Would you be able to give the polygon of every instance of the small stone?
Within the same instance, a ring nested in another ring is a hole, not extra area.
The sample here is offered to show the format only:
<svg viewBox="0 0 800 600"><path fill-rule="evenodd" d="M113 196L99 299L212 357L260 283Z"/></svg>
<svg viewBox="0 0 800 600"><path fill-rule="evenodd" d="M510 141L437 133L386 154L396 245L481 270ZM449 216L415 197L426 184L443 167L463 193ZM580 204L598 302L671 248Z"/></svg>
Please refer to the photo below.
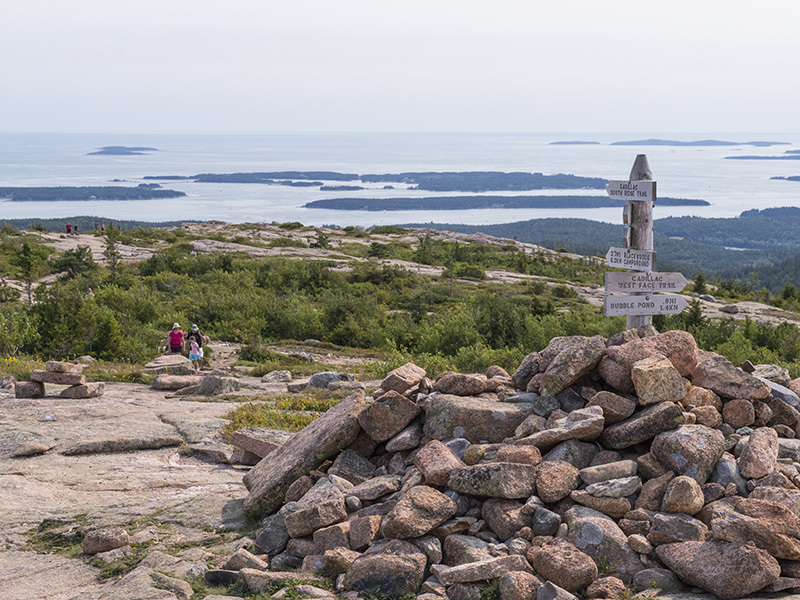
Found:
<svg viewBox="0 0 800 600"><path fill-rule="evenodd" d="M36 381L18 381L14 383L15 397L18 398L41 398L45 396L45 388L43 383Z"/></svg>
<svg viewBox="0 0 800 600"><path fill-rule="evenodd" d="M395 506L383 519L381 526L381 532L385 538L412 538L424 535L454 515L457 508L456 504L452 499L432 488L425 486L418 486L411 489L399 500Z"/></svg>
<svg viewBox="0 0 800 600"><path fill-rule="evenodd" d="M603 412L605 426L616 424L628 418L634 413L636 406L635 402L624 397L607 391L600 391L593 395L591 399L586 406L600 406Z"/></svg>
<svg viewBox="0 0 800 600"><path fill-rule="evenodd" d="M125 546L129 545L129 537L127 533L123 528L117 527L106 528L98 529L87 532L82 541L81 547L83 554L92 555L108 551Z"/></svg>
<svg viewBox="0 0 800 600"><path fill-rule="evenodd" d="M596 496L591 494L585 490L575 490L570 495L571 499L585 506L616 519L620 519L630 511L631 507L630 501L624 497L612 497Z"/></svg>
<svg viewBox="0 0 800 600"><path fill-rule="evenodd" d="M699 512L703 508L705 501L703 491L701 487L694 478L683 476L678 476L671 480L668 484L666 488L662 504L662 511L669 513L683 513L692 516Z"/></svg>
<svg viewBox="0 0 800 600"><path fill-rule="evenodd" d="M653 546L644 535L638 534L633 534L628 537L628 543L635 552L642 554L649 555L653 550Z"/></svg>
<svg viewBox="0 0 800 600"><path fill-rule="evenodd" d="M558 530L561 523L561 518L558 514L543 507L538 507L533 515L532 526L532 534L539 536L554 536Z"/></svg>
<svg viewBox="0 0 800 600"><path fill-rule="evenodd" d="M690 409L690 412L695 415L695 423L703 425L712 428L719 426L723 422L723 418L714 406L701 406Z"/></svg>
<svg viewBox="0 0 800 600"><path fill-rule="evenodd" d="M238 571L244 568L248 568L264 570L268 569L268 563L244 549L239 549L225 561L221 567L222 570Z"/></svg>
<svg viewBox="0 0 800 600"><path fill-rule="evenodd" d="M441 486L446 485L453 471L460 468L465 467L465 465L451 449L441 442L437 440L432 440L420 449L414 457L414 464L422 473L428 485Z"/></svg>
<svg viewBox="0 0 800 600"><path fill-rule="evenodd" d="M775 470L778 457L778 436L774 429L764 426L753 431L738 461L740 474L745 478L750 479L763 477Z"/></svg>
<svg viewBox="0 0 800 600"><path fill-rule="evenodd" d="M500 600L530 600L535 597L537 589L542 585L540 580L536 576L524 571L517 571L503 574L499 580Z"/></svg>
<svg viewBox="0 0 800 600"><path fill-rule="evenodd" d="M648 405L666 401L676 401L685 397L686 393L681 375L664 355L654 354L632 364L631 376L640 405Z"/></svg>
<svg viewBox="0 0 800 600"><path fill-rule="evenodd" d="M427 374L425 370L412 363L407 363L389 372L381 383L381 389L388 391L393 391L402 394L421 381Z"/></svg>
<svg viewBox="0 0 800 600"><path fill-rule="evenodd" d="M724 422L729 424L735 429L752 425L755 421L755 412L753 402L747 399L741 398L735 398L725 403L722 414Z"/></svg>
<svg viewBox="0 0 800 600"><path fill-rule="evenodd" d="M670 431L659 434L652 442L650 452L668 469L679 475L687 475L693 478L700 484L705 483L713 470L715 465L724 451L725 445L724 436L717 430L700 425L685 425L674 431Z"/></svg>
<svg viewBox="0 0 800 600"><path fill-rule="evenodd" d="M422 426L417 422L413 422L392 438L386 444L386 452L399 452L416 448L419 444L422 437Z"/></svg>
<svg viewBox="0 0 800 600"><path fill-rule="evenodd" d="M483 504L481 512L481 516L489 528L496 534L498 539L502 540L506 540L513 537L517 531L531 523L530 516L522 512L523 504L515 500L502 499L496 498L488 498Z"/></svg>
<svg viewBox="0 0 800 600"><path fill-rule="evenodd" d="M653 518L651 527L646 539L654 545L693 541L705 541L708 534L708 528L703 522L684 514L672 514L656 513Z"/></svg>
<svg viewBox="0 0 800 600"><path fill-rule="evenodd" d="M621 460L584 468L579 471L579 475L582 481L587 485L608 480L634 476L637 474L638 466L636 462L631 460Z"/></svg>
<svg viewBox="0 0 800 600"><path fill-rule="evenodd" d="M615 600L623 597L627 591L625 583L617 577L610 576L598 579L591 584L586 590L586 598L591 600L598 599L604 599Z"/></svg>
<svg viewBox="0 0 800 600"><path fill-rule="evenodd" d="M371 438L378 442L383 442L389 440L405 428L420 412L420 408L406 397L395 391L388 391L378 399L368 405L359 417L359 423Z"/></svg>
<svg viewBox="0 0 800 600"><path fill-rule="evenodd" d="M623 498L638 492L642 485L641 479L637 476L628 477L597 482L587 486L586 490L589 494L600 497L619 498Z"/></svg>
<svg viewBox="0 0 800 600"><path fill-rule="evenodd" d="M505 462L525 464L535 466L539 464L542 460L541 452L536 446L523 446L505 445L498 450L496 457L496 462Z"/></svg>
<svg viewBox="0 0 800 600"><path fill-rule="evenodd" d="M403 596L416 593L423 581L427 559L424 553L412 544L399 540L384 540L375 543L363 554L353 561L345 576L345 582L348 587L359 592L369 591L387 596Z"/></svg>
<svg viewBox="0 0 800 600"><path fill-rule="evenodd" d="M572 544L563 540L557 540L552 543L538 547L534 546L529 551L527 557L537 574L568 591L573 592L578 592L586 588L597 578L598 572L597 566L591 557L579 550Z"/></svg>
<svg viewBox="0 0 800 600"><path fill-rule="evenodd" d="M447 484L450 489L467 494L503 498L526 498L532 495L536 487L536 467L529 465L514 463L489 463L469 466L453 470Z"/></svg>
<svg viewBox="0 0 800 600"><path fill-rule="evenodd" d="M370 545L376 538L380 529L382 517L377 515L358 517L351 520L349 533L350 541L350 547L355 550L360 550Z"/></svg>
<svg viewBox="0 0 800 600"><path fill-rule="evenodd" d="M601 437L601 443L608 448L617 449L623 449L648 440L663 432L677 428L684 420L683 413L677 404L670 402L661 402L644 409L626 420L606 428Z"/></svg>
<svg viewBox="0 0 800 600"><path fill-rule="evenodd" d="M558 461L547 461L542 463L537 467L536 476L536 487L539 497L546 503L550 504L558 501L568 496L571 492L577 488L580 482L578 469L568 462Z"/></svg>
<svg viewBox="0 0 800 600"><path fill-rule="evenodd" d="M467 583L495 579L511 571L524 571L532 574L532 570L524 557L517 555L509 555L452 567L432 570L441 583L448 586L458 583Z"/></svg>

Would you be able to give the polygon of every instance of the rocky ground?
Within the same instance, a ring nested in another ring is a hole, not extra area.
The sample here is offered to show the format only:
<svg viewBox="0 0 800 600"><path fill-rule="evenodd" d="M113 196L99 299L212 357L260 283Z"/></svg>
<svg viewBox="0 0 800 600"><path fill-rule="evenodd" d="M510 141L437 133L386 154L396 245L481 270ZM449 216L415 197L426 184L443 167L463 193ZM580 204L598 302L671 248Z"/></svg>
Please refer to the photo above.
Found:
<svg viewBox="0 0 800 600"><path fill-rule="evenodd" d="M769 364L738 369L716 354L699 352L689 333L674 331L659 335L650 328L604 338L555 338L545 350L529 355L512 376L495 366L484 374L445 373L432 381L411 363L394 371L367 397L363 384L337 373L319 374L307 383L277 371L261 379L222 369L195 376L177 356L161 359L147 369L171 369L148 386L109 383L101 396L77 401L58 397L59 386L48 384L46 398L15 398L13 391L0 390L0 587L3 599L173 600L203 596L211 585L216 592L265 597L417 597L429 600L628 598L799 598L800 582L800 383ZM262 429L243 430L227 444L217 435L236 395L302 389L309 385L355 391L292 437Z"/></svg>

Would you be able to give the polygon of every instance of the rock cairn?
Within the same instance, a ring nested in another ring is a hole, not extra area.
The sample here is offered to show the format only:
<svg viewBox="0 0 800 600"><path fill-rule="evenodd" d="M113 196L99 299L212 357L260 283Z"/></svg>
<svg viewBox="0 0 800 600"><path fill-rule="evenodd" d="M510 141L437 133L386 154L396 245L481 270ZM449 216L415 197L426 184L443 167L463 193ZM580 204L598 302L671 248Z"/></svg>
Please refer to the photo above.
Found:
<svg viewBox="0 0 800 600"><path fill-rule="evenodd" d="M15 382L15 397L20 398L40 398L45 396L45 383L70 386L61 391L60 397L74 399L86 399L100 396L104 393L105 383L101 382L87 382L82 372L85 365L76 363L53 361L47 361L45 370L35 370L31 372L30 381Z"/></svg>
<svg viewBox="0 0 800 600"><path fill-rule="evenodd" d="M790 381L779 370L761 369L773 379L747 373L716 354L699 351L690 333L675 331L658 334L650 326L611 337L555 337L543 351L529 354L512 376L495 366L484 375L446 373L431 381L420 367L408 363L389 374L373 397L355 392L287 441L275 437L257 451L265 456L245 475L245 509L263 521L253 543L263 562L233 561L238 567L208 571L212 581L239 581L256 593L295 569L331 578L340 593L376 592L384 595L477 600L488 581L498 580L502 599L620 598L628 589L705 590L725 599L800 588L800 457L798 380Z"/></svg>

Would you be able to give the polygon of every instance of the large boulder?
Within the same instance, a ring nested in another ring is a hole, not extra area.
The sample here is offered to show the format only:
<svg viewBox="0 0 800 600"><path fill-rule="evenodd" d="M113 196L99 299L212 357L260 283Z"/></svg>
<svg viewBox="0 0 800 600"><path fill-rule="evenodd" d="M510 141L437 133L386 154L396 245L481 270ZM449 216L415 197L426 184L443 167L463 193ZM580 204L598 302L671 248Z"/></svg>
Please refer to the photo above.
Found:
<svg viewBox="0 0 800 600"><path fill-rule="evenodd" d="M193 365L192 361L180 354L166 354L158 357L144 366L143 373L150 375L159 375L163 374L176 375L192 375L196 374L196 370Z"/></svg>
<svg viewBox="0 0 800 600"><path fill-rule="evenodd" d="M425 370L418 366L409 362L395 369L388 373L381 383L381 388L386 391L394 391L402 394L420 382L427 374Z"/></svg>
<svg viewBox="0 0 800 600"><path fill-rule="evenodd" d="M249 471L243 478L249 493L244 502L244 509L250 513L262 516L273 512L281 505L285 492L294 481L318 466L325 460L350 445L356 438L361 430L358 418L366 406L364 391L356 391L333 407L294 436L291 444L283 444Z"/></svg>
<svg viewBox="0 0 800 600"><path fill-rule="evenodd" d="M702 425L685 425L676 430L662 433L655 438L651 445L650 453L667 469L672 471L677 475L686 475L693 478L701 485L705 483L713 471L716 464L725 450L725 438L719 430L709 428Z"/></svg>
<svg viewBox="0 0 800 600"><path fill-rule="evenodd" d="M516 463L485 463L453 470L447 484L449 488L461 493L480 496L512 499L526 498L532 495L536 488L536 466Z"/></svg>
<svg viewBox="0 0 800 600"><path fill-rule="evenodd" d="M552 427L532 434L515 442L519 445L533 445L539 448L549 448L561 442L572 439L577 440L593 440L598 438L603 431L604 423L603 411L598 405L586 408L575 410L560 419L555 420Z"/></svg>
<svg viewBox="0 0 800 600"><path fill-rule="evenodd" d="M428 557L418 548L409 542L394 539L378 541L372 544L368 550L353 562L345 575L344 582L347 587L356 591L377 593L382 596L399 597L416 594L423 580Z"/></svg>
<svg viewBox="0 0 800 600"><path fill-rule="evenodd" d="M633 364L642 359L655 354L659 354L665 356L679 372L681 376L686 377L692 373L697 363L698 355L697 345L692 335L686 332L675 330L609 347L606 356L599 365L599 371L603 379L614 388L622 392L633 393L634 387L631 375Z"/></svg>
<svg viewBox="0 0 800 600"><path fill-rule="evenodd" d="M723 599L739 598L757 591L777 580L781 572L778 561L762 550L750 546L721 542L682 542L658 546L656 550L659 559L687 584L699 587Z"/></svg>
<svg viewBox="0 0 800 600"><path fill-rule="evenodd" d="M631 376L640 405L649 405L665 401L676 401L686 397L686 391L683 383L683 379L678 371L667 358L659 354L655 354L634 363L632 367Z"/></svg>
<svg viewBox="0 0 800 600"><path fill-rule="evenodd" d="M395 506L383 519L381 529L384 538L390 539L407 538L416 538L424 535L454 515L457 510L457 505L450 497L430 487L424 486L417 486L412 488L400 498Z"/></svg>
<svg viewBox="0 0 800 600"><path fill-rule="evenodd" d="M764 382L736 367L725 358L717 354L709 352L704 352L691 376L693 385L709 389L724 398L744 398L752 401L769 399L771 396L770 388Z"/></svg>
<svg viewBox="0 0 800 600"><path fill-rule="evenodd" d="M570 592L579 592L591 584L598 577L598 569L593 559L587 554L581 551L572 544L564 540L557 539L552 543L538 547L534 546L527 552L527 557L537 573L549 581Z"/></svg>
<svg viewBox="0 0 800 600"><path fill-rule="evenodd" d="M434 439L442 440L455 437L463 437L473 443L486 442L499 442L514 435L515 430L534 410L528 403L503 403L469 397L463 397L445 394L434 396L426 409L426 419L424 429L425 434Z"/></svg>
<svg viewBox="0 0 800 600"><path fill-rule="evenodd" d="M568 510L565 514L565 518L568 528L567 540L574 544L578 549L592 557L596 564L605 568L616 570L616 574L624 580L628 581L640 570L644 568L637 553L627 543L627 537L614 520L602 513L587 507L577 506Z"/></svg>
<svg viewBox="0 0 800 600"><path fill-rule="evenodd" d="M600 335L589 338L582 336L572 336L561 338L554 338L541 354L542 362L546 364L545 369L540 362L540 370L543 374L539 390L539 394L555 396L595 368L606 353L605 341Z"/></svg>
<svg viewBox="0 0 800 600"><path fill-rule="evenodd" d="M626 448L648 440L663 432L677 428L684 420L683 412L678 405L672 402L661 402L648 407L625 420L609 427L604 430L600 442L608 448L619 449Z"/></svg>
<svg viewBox="0 0 800 600"><path fill-rule="evenodd" d="M368 405L359 418L359 422L366 433L377 442L384 442L390 439L403 430L420 412L420 408L414 403L400 393L393 391L388 391L373 402Z"/></svg>
<svg viewBox="0 0 800 600"><path fill-rule="evenodd" d="M768 427L762 427L754 430L750 436L739 458L739 470L742 476L747 479L755 479L763 477L773 472L777 465L779 451L778 436L774 428Z"/></svg>
<svg viewBox="0 0 800 600"><path fill-rule="evenodd" d="M731 510L722 510L714 512L710 523L715 539L744 545L749 544L760 548L776 558L800 561L800 519L788 508L766 500L750 498L738 498Z"/></svg>

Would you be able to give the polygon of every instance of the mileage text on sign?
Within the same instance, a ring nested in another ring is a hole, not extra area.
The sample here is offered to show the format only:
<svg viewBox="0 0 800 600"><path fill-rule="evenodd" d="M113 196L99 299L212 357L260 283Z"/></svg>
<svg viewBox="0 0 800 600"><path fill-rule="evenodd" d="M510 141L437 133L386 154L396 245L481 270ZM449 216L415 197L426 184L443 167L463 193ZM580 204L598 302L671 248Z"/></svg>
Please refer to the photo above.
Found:
<svg viewBox="0 0 800 600"><path fill-rule="evenodd" d="M686 308L687 302L685 298L678 295L667 294L663 295L629 296L606 296L604 300L604 316L613 316L656 315L660 314L671 315L678 314Z"/></svg>
<svg viewBox="0 0 800 600"><path fill-rule="evenodd" d="M607 264L612 267L622 268L640 271L652 271L655 256L655 252L643 250L635 250L624 248L611 247L608 251L606 255Z"/></svg>

